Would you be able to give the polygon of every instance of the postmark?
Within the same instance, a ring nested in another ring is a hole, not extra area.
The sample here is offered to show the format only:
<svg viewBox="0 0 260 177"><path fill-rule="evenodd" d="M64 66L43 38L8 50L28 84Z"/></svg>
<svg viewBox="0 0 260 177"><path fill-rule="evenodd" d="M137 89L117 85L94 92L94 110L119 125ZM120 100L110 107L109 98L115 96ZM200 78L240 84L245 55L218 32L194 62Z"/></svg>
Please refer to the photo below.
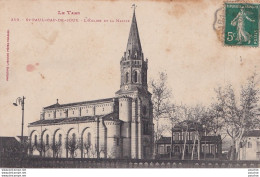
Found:
<svg viewBox="0 0 260 177"><path fill-rule="evenodd" d="M224 40L224 44L230 46L243 46L258 47L259 45L259 4L241 3L225 3L225 21Z"/></svg>

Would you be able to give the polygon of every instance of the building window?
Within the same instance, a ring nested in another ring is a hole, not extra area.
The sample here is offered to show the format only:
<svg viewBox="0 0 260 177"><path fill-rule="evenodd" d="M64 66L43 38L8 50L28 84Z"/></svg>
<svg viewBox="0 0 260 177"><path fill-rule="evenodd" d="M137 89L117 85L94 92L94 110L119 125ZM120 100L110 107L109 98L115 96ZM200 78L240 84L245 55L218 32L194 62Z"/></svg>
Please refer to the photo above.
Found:
<svg viewBox="0 0 260 177"><path fill-rule="evenodd" d="M125 77L125 83L128 83L129 79L129 74L130 73L126 72Z"/></svg>
<svg viewBox="0 0 260 177"><path fill-rule="evenodd" d="M47 133L46 138L46 145L49 145L49 135Z"/></svg>
<svg viewBox="0 0 260 177"><path fill-rule="evenodd" d="M50 114L48 114L48 117L50 117Z"/></svg>
<svg viewBox="0 0 260 177"><path fill-rule="evenodd" d="M74 114L74 111L71 113Z"/></svg>
<svg viewBox="0 0 260 177"><path fill-rule="evenodd" d="M91 144L91 133L89 132L87 136L87 140L89 147Z"/></svg>
<svg viewBox="0 0 260 177"><path fill-rule="evenodd" d="M88 109L87 108L86 113L88 113Z"/></svg>
<svg viewBox="0 0 260 177"><path fill-rule="evenodd" d="M159 146L159 149L158 147L159 154L164 154L164 146Z"/></svg>
<svg viewBox="0 0 260 177"><path fill-rule="evenodd" d="M175 146L174 148L174 152L179 153L180 151L180 150L179 146Z"/></svg>
<svg viewBox="0 0 260 177"><path fill-rule="evenodd" d="M72 135L72 140L75 144L76 140L76 136L74 132Z"/></svg>
<svg viewBox="0 0 260 177"><path fill-rule="evenodd" d="M169 153L170 153L171 149L171 147L169 146L166 147L166 152Z"/></svg>
<svg viewBox="0 0 260 177"><path fill-rule="evenodd" d="M59 144L63 143L62 142L62 136L63 135L59 134Z"/></svg>
<svg viewBox="0 0 260 177"><path fill-rule="evenodd" d="M175 133L175 140L178 141L179 139L179 133Z"/></svg>
<svg viewBox="0 0 260 177"><path fill-rule="evenodd" d="M34 144L37 145L37 135L35 135L34 138Z"/></svg>
<svg viewBox="0 0 260 177"><path fill-rule="evenodd" d="M252 148L252 143L250 142L248 142L248 148Z"/></svg>
<svg viewBox="0 0 260 177"><path fill-rule="evenodd" d="M62 116L62 113L60 113L60 116Z"/></svg>
<svg viewBox="0 0 260 177"><path fill-rule="evenodd" d="M104 107L103 110L104 112Z"/></svg>
<svg viewBox="0 0 260 177"><path fill-rule="evenodd" d="M215 151L215 145L211 145L211 153L213 154L217 153Z"/></svg>
<svg viewBox="0 0 260 177"><path fill-rule="evenodd" d="M138 79L138 75L137 71L134 71L134 83L137 83Z"/></svg>

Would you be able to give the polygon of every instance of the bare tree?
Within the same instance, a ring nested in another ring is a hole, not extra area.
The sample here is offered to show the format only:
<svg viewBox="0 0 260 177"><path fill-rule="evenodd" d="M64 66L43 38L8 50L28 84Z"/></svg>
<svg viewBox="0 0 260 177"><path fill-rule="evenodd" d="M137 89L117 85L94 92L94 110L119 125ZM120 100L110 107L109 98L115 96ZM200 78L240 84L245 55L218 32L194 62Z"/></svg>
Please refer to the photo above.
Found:
<svg viewBox="0 0 260 177"><path fill-rule="evenodd" d="M36 144L35 147L39 152L41 157L42 156L45 157L46 153L50 148L50 145L44 141L42 140L41 142Z"/></svg>
<svg viewBox="0 0 260 177"><path fill-rule="evenodd" d="M224 90L220 88L216 90L217 94L218 103L221 107L220 108L223 112L223 116L225 124L225 128L228 135L231 137L232 141L230 160L240 159L239 147L242 137L243 139L244 134L247 130L251 130L259 126L259 120L257 116L257 103L259 100L259 91L256 87L256 74L253 74L249 79L248 77L247 83L241 87L240 98L238 102L238 96L236 96L232 85L228 85Z"/></svg>
<svg viewBox="0 0 260 177"><path fill-rule="evenodd" d="M197 141L197 155L199 161L200 159L200 147L201 137L202 137L201 133L203 129L202 127L203 121L204 118L207 122L207 119L205 119L206 115L207 115L204 107L200 105L196 105L195 107L191 108L190 122L192 130L194 131L194 134L192 138L193 139L193 143L191 156L191 160L194 160L194 157L196 144Z"/></svg>
<svg viewBox="0 0 260 177"><path fill-rule="evenodd" d="M50 148L52 149L53 153L53 157L54 157L58 158L61 152L62 143L59 141L55 141L50 144Z"/></svg>
<svg viewBox="0 0 260 177"><path fill-rule="evenodd" d="M226 131L224 131L225 121L223 117L223 113L222 106L217 104L218 103L213 103L208 109L205 117L203 118L202 123L204 125L207 127L207 132L210 134L212 134L217 137L218 136L222 138L218 138L215 140L214 149L215 147L214 154L214 158L215 160L216 156L217 147L219 147L220 143L225 139L227 135Z"/></svg>
<svg viewBox="0 0 260 177"><path fill-rule="evenodd" d="M179 107L174 105L172 105L168 107L168 112L167 110L168 117L170 124L170 126L167 126L167 130L171 133L171 143L170 154L170 158L171 160L173 153L172 155L173 151L173 130L175 125L179 123Z"/></svg>
<svg viewBox="0 0 260 177"><path fill-rule="evenodd" d="M75 138L67 138L66 143L66 148L69 153L71 158L73 158L76 156L75 152L76 154L76 150L80 148L81 144L81 140L79 139L76 140Z"/></svg>
<svg viewBox="0 0 260 177"><path fill-rule="evenodd" d="M184 142L182 150L182 155L181 159L184 160L185 158L185 152L187 141L187 137L189 129L191 125L190 121L191 117L191 109L188 107L184 105L180 105L182 106L179 106L178 112L178 116L180 121L179 125L180 125L182 132L181 132L183 136L182 135Z"/></svg>
<svg viewBox="0 0 260 177"><path fill-rule="evenodd" d="M167 74L163 72L160 72L159 74L159 78L156 80L153 79L150 83L150 87L152 90L152 94L153 112L153 117L156 122L155 139L155 141L157 141L159 137L160 132L159 129L159 119L164 118L166 118L168 113L170 104L171 90L168 88L167 83ZM154 151L157 153L157 150Z"/></svg>
<svg viewBox="0 0 260 177"><path fill-rule="evenodd" d="M84 158L86 155L88 159L90 156L91 145L90 141L87 141L83 142L83 144L82 149L84 153Z"/></svg>

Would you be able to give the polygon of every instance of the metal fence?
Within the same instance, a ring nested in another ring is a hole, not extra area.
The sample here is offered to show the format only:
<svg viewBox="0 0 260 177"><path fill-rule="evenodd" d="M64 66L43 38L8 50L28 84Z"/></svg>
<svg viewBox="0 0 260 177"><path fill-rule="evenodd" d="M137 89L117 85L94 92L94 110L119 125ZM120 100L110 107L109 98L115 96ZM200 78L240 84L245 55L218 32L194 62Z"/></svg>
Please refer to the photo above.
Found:
<svg viewBox="0 0 260 177"><path fill-rule="evenodd" d="M1 158L0 167L5 168L260 168L260 161L227 161L221 160L223 161L217 160L162 160L154 159L148 160L126 159L91 159L81 158L83 159L77 158L52 158L28 157L26 158Z"/></svg>

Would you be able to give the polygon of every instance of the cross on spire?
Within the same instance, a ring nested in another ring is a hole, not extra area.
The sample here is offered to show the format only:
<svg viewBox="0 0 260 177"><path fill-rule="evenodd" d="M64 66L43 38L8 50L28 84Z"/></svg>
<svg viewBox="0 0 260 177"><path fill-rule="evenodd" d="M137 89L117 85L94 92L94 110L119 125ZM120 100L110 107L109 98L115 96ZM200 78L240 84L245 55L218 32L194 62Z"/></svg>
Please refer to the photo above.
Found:
<svg viewBox="0 0 260 177"><path fill-rule="evenodd" d="M127 58L131 59L142 59L142 49L140 41L138 29L137 24L135 13L135 10L137 6L134 4L133 3L132 8L134 8L132 20L132 24L131 24L129 36L127 46L126 52L127 56Z"/></svg>
<svg viewBox="0 0 260 177"><path fill-rule="evenodd" d="M132 4L132 7L130 7L134 9L134 12L135 14L135 10L137 6L138 5Z"/></svg>

